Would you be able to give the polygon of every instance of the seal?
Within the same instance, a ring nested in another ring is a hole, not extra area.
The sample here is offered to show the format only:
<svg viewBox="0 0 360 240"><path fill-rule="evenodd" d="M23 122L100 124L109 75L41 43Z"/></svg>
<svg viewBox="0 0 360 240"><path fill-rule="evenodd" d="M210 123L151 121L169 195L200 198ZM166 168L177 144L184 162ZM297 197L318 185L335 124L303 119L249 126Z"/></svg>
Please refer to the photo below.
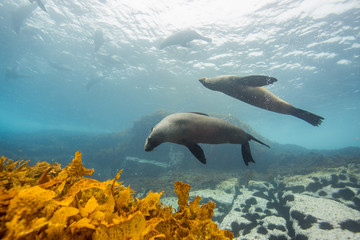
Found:
<svg viewBox="0 0 360 240"><path fill-rule="evenodd" d="M197 143L214 144L222 144L226 143L237 144L242 144L242 156L245 163L247 166L251 162L255 162L252 157L250 149L249 141L253 140L268 147L269 146L247 133L242 129L221 119L215 118L202 113L196 113L177 113L169 115L162 119L157 125L153 127L150 134L146 140L144 147L145 151L151 151L164 142L170 142L186 146L199 161L204 164L206 163L206 158L202 149Z"/></svg>
<svg viewBox="0 0 360 240"><path fill-rule="evenodd" d="M210 78L200 78L199 81L207 88L215 91L219 91L225 94L247 103L260 108L275 112L294 116L303 120L315 126L319 126L325 118L312 113L295 107L275 95L262 86L270 85L278 80L272 77L260 75L252 75L243 77L234 75L223 75Z"/></svg>
<svg viewBox="0 0 360 240"><path fill-rule="evenodd" d="M42 0L30 0L30 3L32 3L36 2L39 7L45 12L47 12L47 11L44 5L41 1Z"/></svg>
<svg viewBox="0 0 360 240"><path fill-rule="evenodd" d="M210 39L212 38L208 38L201 35L195 31L193 30L184 30L179 32L178 32L171 35L164 40L160 45L160 49L162 49L168 46L175 45L180 45L184 47L189 47L188 44L190 41L195 40L197 39L202 40L209 42L213 41Z"/></svg>

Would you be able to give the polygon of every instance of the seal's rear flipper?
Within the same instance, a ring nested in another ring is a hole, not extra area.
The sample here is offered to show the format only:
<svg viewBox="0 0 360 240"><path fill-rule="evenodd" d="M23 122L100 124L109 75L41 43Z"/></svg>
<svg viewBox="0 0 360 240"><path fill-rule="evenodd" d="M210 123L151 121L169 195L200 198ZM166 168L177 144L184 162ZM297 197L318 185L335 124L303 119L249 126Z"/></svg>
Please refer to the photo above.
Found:
<svg viewBox="0 0 360 240"><path fill-rule="evenodd" d="M314 126L318 126L322 123L323 122L321 121L325 119L322 117L309 112L301 109L295 108L295 109L291 115L292 115L301 119L302 119L311 124Z"/></svg>
<svg viewBox="0 0 360 240"><path fill-rule="evenodd" d="M242 156L244 161L246 165L247 166L248 166L249 162L254 162L255 164L255 161L253 159L251 154L249 142L245 142L247 143L242 144Z"/></svg>
<svg viewBox="0 0 360 240"><path fill-rule="evenodd" d="M192 144L187 144L185 145L191 152L201 163L206 164L206 159L204 153L202 149L198 144L194 143Z"/></svg>

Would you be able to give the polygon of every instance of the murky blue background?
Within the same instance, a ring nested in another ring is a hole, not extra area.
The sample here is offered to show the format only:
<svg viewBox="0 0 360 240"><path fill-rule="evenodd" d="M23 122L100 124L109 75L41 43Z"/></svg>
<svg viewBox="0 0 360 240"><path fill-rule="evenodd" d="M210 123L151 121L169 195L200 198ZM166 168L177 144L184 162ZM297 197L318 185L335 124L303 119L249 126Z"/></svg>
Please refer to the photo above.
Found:
<svg viewBox="0 0 360 240"><path fill-rule="evenodd" d="M131 127L134 120L161 109L171 112L184 112L193 111L231 115L243 121L264 137L283 144L291 143L314 149L331 149L360 145L360 1L322 1L318 0L292 1L224 1L220 0L180 1L151 1L81 0L77 1L43 0L47 13L26 0L18 1L2 0L0 4L0 134L25 133L52 130L99 133L112 133ZM325 117L323 124L317 128L295 117L278 114L251 106L218 92L209 91L199 83L198 78L224 74L244 75L261 74L276 77L279 81L266 88L295 106ZM190 42L190 48L171 46L160 50L158 46L163 39L175 32L184 29L192 29L212 39L211 43L196 41ZM95 51L94 35L97 30L103 33L103 44Z"/></svg>

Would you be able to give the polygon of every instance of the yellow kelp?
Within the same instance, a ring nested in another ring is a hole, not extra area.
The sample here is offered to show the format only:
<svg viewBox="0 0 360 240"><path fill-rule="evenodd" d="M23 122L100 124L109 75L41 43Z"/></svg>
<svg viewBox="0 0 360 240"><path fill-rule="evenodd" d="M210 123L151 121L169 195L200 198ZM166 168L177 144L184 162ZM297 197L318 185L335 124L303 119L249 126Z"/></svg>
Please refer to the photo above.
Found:
<svg viewBox="0 0 360 240"><path fill-rule="evenodd" d="M0 238L5 239L154 239L232 239L234 234L225 230L219 230L217 225L211 219L216 204L212 202L200 206L200 197L195 198L192 202L188 203L190 185L175 181L175 191L179 199L180 210L176 213L173 208L160 204L159 200L163 192L155 193L150 191L144 199L136 199L132 197L134 191L117 181L120 176L121 170L113 180L102 182L82 176L92 174L95 170L85 168L81 161L81 153L76 151L74 160L62 170L58 163L50 164L44 161L31 167L27 165L28 161L13 161L4 157L0 157Z"/></svg>

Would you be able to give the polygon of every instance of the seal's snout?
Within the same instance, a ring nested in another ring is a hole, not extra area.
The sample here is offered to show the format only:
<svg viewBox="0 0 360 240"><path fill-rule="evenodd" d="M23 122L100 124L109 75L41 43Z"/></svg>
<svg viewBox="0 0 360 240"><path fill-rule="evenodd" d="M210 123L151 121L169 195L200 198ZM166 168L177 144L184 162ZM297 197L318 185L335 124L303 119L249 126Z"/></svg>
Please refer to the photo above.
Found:
<svg viewBox="0 0 360 240"><path fill-rule="evenodd" d="M152 150L150 146L149 139L148 137L145 142L144 149L144 150L148 152Z"/></svg>
<svg viewBox="0 0 360 240"><path fill-rule="evenodd" d="M148 137L145 142L144 149L146 152L150 152L151 151L160 144L161 143L159 143L152 138Z"/></svg>
<svg viewBox="0 0 360 240"><path fill-rule="evenodd" d="M206 78L204 77L202 78L200 78L199 80L203 85L205 82Z"/></svg>

